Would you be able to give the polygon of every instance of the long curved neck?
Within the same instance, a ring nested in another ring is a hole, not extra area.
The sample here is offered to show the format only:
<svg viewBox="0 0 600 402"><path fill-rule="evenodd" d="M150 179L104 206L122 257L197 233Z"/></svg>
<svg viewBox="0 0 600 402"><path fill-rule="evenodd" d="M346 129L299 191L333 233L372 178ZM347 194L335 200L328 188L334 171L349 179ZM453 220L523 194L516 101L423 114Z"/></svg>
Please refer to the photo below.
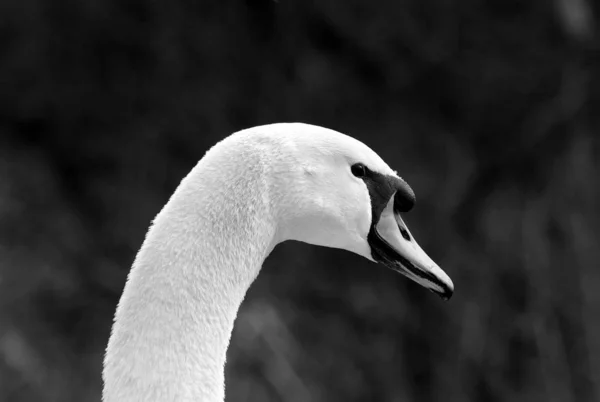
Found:
<svg viewBox="0 0 600 402"><path fill-rule="evenodd" d="M205 157L182 183L169 202L157 216L135 261L116 312L115 321L107 349L103 375L104 383L103 402L164 401L222 401L224 397L224 364L236 314L248 288L257 275L264 260L275 245L276 227L271 213L266 185L262 180L261 163L254 164L255 168L240 169L228 162L227 156L214 152Z"/></svg>

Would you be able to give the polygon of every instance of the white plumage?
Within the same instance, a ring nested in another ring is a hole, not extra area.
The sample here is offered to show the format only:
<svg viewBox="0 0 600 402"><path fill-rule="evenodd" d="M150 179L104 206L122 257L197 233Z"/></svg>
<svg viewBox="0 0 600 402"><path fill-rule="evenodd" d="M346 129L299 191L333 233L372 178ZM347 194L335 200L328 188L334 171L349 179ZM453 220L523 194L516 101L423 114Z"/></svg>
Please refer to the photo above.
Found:
<svg viewBox="0 0 600 402"><path fill-rule="evenodd" d="M286 240L297 240L319 245L346 249L372 260L377 260L369 232L380 227L390 249L402 250L404 263L384 261L388 266L401 271L408 263L418 275L421 271L434 279L413 278L437 293L451 294L452 282L422 251L412 238L404 241L399 231L405 227L397 211L393 211L393 194L375 223L372 204L377 192L371 188L378 179L356 177L351 171L351 165L363 163L375 177L400 179L377 154L357 140L328 129L299 123L255 127L234 134L212 147L181 183L161 212L157 215L135 260L118 306L105 360L103 402L198 401L215 402L224 400L224 367L226 354L236 314L247 290L258 274L264 260L277 244Z"/></svg>

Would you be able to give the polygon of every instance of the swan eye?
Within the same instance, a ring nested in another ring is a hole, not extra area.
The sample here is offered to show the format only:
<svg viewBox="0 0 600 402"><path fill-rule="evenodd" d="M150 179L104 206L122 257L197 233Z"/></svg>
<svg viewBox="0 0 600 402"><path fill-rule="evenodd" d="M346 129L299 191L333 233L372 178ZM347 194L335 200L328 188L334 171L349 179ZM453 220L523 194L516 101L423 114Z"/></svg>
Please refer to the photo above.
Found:
<svg viewBox="0 0 600 402"><path fill-rule="evenodd" d="M351 171L353 175L360 178L366 176L366 167L361 163L357 163L351 166Z"/></svg>

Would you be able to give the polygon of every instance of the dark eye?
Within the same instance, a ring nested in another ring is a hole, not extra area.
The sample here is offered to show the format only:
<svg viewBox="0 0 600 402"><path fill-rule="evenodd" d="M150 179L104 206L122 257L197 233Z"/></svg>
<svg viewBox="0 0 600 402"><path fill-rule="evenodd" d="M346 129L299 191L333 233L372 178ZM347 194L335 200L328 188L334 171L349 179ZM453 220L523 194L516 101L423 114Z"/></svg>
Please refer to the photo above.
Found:
<svg viewBox="0 0 600 402"><path fill-rule="evenodd" d="M366 167L361 163L357 163L351 166L351 171L354 176L359 177L364 177L366 174Z"/></svg>

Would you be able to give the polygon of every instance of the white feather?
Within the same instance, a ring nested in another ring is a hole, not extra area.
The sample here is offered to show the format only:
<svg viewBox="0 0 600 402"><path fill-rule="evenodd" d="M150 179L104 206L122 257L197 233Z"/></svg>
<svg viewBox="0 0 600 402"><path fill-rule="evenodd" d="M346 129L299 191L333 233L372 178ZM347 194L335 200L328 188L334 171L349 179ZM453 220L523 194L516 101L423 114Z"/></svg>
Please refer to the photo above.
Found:
<svg viewBox="0 0 600 402"><path fill-rule="evenodd" d="M236 133L214 146L181 183L161 212L157 215L135 260L118 306L105 360L103 400L107 402L196 401L216 402L224 400L224 364L235 317L247 290L258 274L264 260L277 243L290 239L326 246L344 248L372 259L366 238L371 220L369 197L365 184L351 175L349 167L352 163L361 162L382 173L395 174L373 151L359 141L331 130L305 124L293 123L258 127Z"/></svg>

